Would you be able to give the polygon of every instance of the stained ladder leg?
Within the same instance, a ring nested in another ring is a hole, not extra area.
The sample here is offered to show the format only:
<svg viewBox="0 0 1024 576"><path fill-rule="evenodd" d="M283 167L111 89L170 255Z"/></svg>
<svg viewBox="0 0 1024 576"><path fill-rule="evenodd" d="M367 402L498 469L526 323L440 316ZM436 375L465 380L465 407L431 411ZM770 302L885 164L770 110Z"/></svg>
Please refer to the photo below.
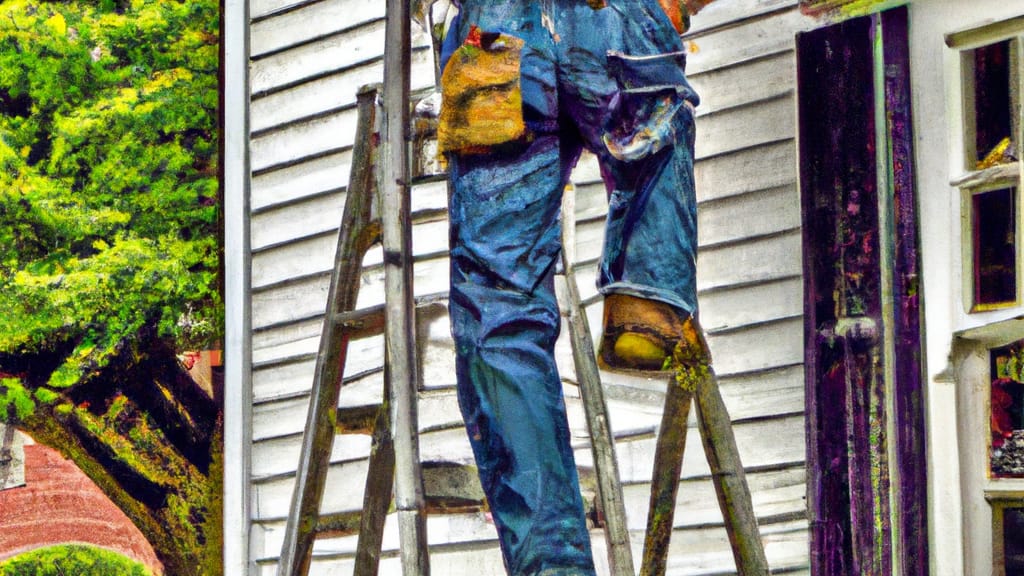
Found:
<svg viewBox="0 0 1024 576"><path fill-rule="evenodd" d="M605 528L608 545L609 562L613 576L633 576L634 570L624 503L614 446L607 409L587 319L582 309L573 267L574 253L574 188L569 186L563 195L562 216L563 270L566 288L568 317L573 355L591 441L598 484L598 493L605 516Z"/></svg>
<svg viewBox="0 0 1024 576"><path fill-rule="evenodd" d="M319 510L334 438L338 399L352 325L336 320L354 309L358 293L363 255L379 236L379 224L373 219L372 207L376 189L373 166L374 148L373 142L378 90L373 87L361 90L358 96L358 121L349 188L340 230L325 319L316 365L310 403L297 472L296 483L277 572L279 576L304 576L308 570L319 517Z"/></svg>
<svg viewBox="0 0 1024 576"><path fill-rule="evenodd" d="M393 494L393 485L395 474L395 454L390 425L390 371L385 364L383 402L376 417L371 445L371 450L365 487L353 576L374 576L378 574L384 527L389 505Z"/></svg>
<svg viewBox="0 0 1024 576"><path fill-rule="evenodd" d="M742 576L761 576L770 574L742 463L740 459L730 418L720 394L716 377L707 357L680 358L677 348L675 378L669 385L656 451L647 531L641 576L664 576L666 568L674 511L685 444L688 414L692 403L696 399L699 428L738 572Z"/></svg>
<svg viewBox="0 0 1024 576"><path fill-rule="evenodd" d="M655 453L650 500L641 572L641 576L664 576L667 566L667 559L687 434L687 424L694 393L671 381L668 387Z"/></svg>
<svg viewBox="0 0 1024 576"><path fill-rule="evenodd" d="M425 576L429 575L424 499L419 460L417 412L417 379L415 356L415 311L413 303L410 200L408 192L410 178L409 149L410 17L409 0L388 0L386 6L384 73L384 113L381 132L380 183L386 299L386 362L390 370L392 400L391 417L396 461L395 496L404 576Z"/></svg>
<svg viewBox="0 0 1024 576"><path fill-rule="evenodd" d="M762 576L770 573L752 504L743 466L740 459L730 418L719 391L717 379L709 366L705 377L698 383L696 393L698 423L720 506L731 545L738 572L742 576Z"/></svg>

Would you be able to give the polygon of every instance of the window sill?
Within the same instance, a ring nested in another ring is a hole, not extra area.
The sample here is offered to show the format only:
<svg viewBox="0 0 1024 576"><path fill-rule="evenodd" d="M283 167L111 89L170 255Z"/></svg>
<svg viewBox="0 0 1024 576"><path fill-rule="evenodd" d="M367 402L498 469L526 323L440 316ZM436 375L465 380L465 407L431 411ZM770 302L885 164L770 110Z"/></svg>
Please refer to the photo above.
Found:
<svg viewBox="0 0 1024 576"><path fill-rule="evenodd" d="M1012 162L977 171L967 172L951 179L950 185L954 187L961 187L972 188L984 186L991 184L1013 183L1020 177L1020 164L1017 162Z"/></svg>

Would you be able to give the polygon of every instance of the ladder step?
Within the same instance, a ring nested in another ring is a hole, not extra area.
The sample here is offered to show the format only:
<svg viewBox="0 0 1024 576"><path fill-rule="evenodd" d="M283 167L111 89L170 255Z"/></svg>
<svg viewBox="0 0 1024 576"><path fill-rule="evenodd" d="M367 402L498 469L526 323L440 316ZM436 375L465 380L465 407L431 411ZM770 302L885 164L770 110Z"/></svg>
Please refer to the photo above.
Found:
<svg viewBox="0 0 1024 576"><path fill-rule="evenodd" d="M362 511L347 511L320 515L315 529L317 538L325 538L345 536L357 534L359 531Z"/></svg>
<svg viewBox="0 0 1024 576"><path fill-rule="evenodd" d="M385 320L385 304L335 314L333 318L336 326L346 329L349 340L356 340L382 334L384 330ZM437 303L446 302L448 297L446 293L437 293L418 296L414 300L414 304L417 310Z"/></svg>
<svg viewBox="0 0 1024 576"><path fill-rule="evenodd" d="M338 408L335 429L338 434L372 434L379 409L379 404L377 405L366 405L350 407Z"/></svg>
<svg viewBox="0 0 1024 576"><path fill-rule="evenodd" d="M479 479L476 467L471 465L448 462L422 462L422 479L427 510L438 513L460 511L479 510L485 506L485 497Z"/></svg>
<svg viewBox="0 0 1024 576"><path fill-rule="evenodd" d="M478 477L476 468L471 465L448 462L424 462L421 467L426 509L430 514L463 513L486 510L485 498ZM317 538L330 538L353 535L359 533L362 512L358 510L324 514L320 515L315 531Z"/></svg>

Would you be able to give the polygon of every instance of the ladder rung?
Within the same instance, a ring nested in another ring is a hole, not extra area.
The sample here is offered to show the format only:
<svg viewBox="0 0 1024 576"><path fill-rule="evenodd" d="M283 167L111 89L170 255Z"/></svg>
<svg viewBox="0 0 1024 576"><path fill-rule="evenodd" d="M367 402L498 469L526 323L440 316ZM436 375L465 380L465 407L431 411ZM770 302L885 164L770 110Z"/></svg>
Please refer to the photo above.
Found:
<svg viewBox="0 0 1024 576"><path fill-rule="evenodd" d="M360 406L347 407L338 409L335 428L338 434L372 434L379 409L379 405L364 405Z"/></svg>
<svg viewBox="0 0 1024 576"><path fill-rule="evenodd" d="M316 538L335 537L353 535L359 533L360 523L362 512L357 510L327 514L321 515L318 519L316 529Z"/></svg>
<svg viewBox="0 0 1024 576"><path fill-rule="evenodd" d="M384 330L385 306L381 304L375 306L334 314L334 322L341 328L346 329L351 340L359 339L381 334ZM437 293L416 297L414 301L416 310L421 308L447 300L447 293Z"/></svg>
<svg viewBox="0 0 1024 576"><path fill-rule="evenodd" d="M423 462L422 471L426 510L433 514L454 513L467 513L480 511L486 508L485 498L474 466L449 462ZM362 512L357 510L324 514L319 517L316 528L316 538L328 538L354 535L359 532ZM377 408L372 406L372 412L376 415Z"/></svg>

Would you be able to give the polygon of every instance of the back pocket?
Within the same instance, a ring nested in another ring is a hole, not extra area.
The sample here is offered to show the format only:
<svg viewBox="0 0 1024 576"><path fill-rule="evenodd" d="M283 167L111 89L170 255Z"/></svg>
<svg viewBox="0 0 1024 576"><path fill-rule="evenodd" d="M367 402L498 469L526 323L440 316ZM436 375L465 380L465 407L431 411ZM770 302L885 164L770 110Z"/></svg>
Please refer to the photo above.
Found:
<svg viewBox="0 0 1024 576"><path fill-rule="evenodd" d="M674 52L650 56L631 56L609 51L608 58L609 73L619 87L621 96L619 106L603 138L605 146L613 157L625 161L633 161L653 155L669 144L685 143L692 148L694 134L693 107L700 101L685 78L685 52Z"/></svg>

